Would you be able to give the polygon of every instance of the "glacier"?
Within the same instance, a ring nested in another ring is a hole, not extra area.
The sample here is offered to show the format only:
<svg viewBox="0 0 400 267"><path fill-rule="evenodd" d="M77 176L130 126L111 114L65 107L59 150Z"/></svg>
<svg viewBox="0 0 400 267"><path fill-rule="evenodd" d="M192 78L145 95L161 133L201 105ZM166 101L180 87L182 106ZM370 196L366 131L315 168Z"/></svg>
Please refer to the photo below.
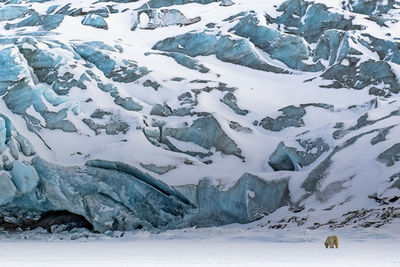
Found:
<svg viewBox="0 0 400 267"><path fill-rule="evenodd" d="M341 226L334 222L349 211L397 206L400 193L398 164L400 154L399 125L400 60L399 1L334 1L276 0L268 2L257 0L198 0L80 1L68 3L61 0L0 0L0 229L15 231L42 227L51 232L56 224L84 227L96 232L145 230L157 232L179 228L217 226L234 223L246 224L270 216L299 217L308 229L315 229L324 223L312 221L326 217L333 228Z"/></svg>

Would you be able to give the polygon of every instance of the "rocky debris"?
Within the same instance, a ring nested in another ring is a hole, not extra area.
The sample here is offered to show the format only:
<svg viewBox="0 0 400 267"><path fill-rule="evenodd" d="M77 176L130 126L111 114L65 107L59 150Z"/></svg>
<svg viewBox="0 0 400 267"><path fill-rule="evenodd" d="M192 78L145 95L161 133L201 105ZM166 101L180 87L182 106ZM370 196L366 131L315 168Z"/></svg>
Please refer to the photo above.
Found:
<svg viewBox="0 0 400 267"><path fill-rule="evenodd" d="M351 225L355 228L362 227L364 228L369 227L373 227L378 228L386 224L392 223L392 222L400 217L400 208L391 206L386 206L386 207L370 209L364 209L352 211L346 213L336 220L331 220L325 223L314 223L314 225L307 228L314 230L323 227L328 227L331 229L340 228Z"/></svg>
<svg viewBox="0 0 400 267"><path fill-rule="evenodd" d="M263 221L256 225L261 228L275 229L279 230L287 228L291 226L298 227L305 227L310 230L323 229L336 229L345 227L360 228L364 228L373 227L378 228L387 224L396 223L400 218L400 208L394 206L387 205L378 208L354 210L347 212L340 217L339 218L329 219L325 222L316 222L311 220L309 215L303 216L299 216L295 215L276 220L269 220L265 222Z"/></svg>
<svg viewBox="0 0 400 267"><path fill-rule="evenodd" d="M278 222L273 222L269 221L257 224L257 226L263 228L263 227L267 227L270 229L284 229L288 226L291 225L295 225L296 227L300 227L304 225L307 221L307 217L291 216L293 217L287 218L283 218L277 221Z"/></svg>

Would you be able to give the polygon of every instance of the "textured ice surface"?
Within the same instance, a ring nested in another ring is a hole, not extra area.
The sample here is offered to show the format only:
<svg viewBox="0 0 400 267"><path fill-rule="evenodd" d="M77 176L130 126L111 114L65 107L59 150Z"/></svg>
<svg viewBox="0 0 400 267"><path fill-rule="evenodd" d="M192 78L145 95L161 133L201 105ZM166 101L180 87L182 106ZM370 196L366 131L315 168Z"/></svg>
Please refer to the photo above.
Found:
<svg viewBox="0 0 400 267"><path fill-rule="evenodd" d="M309 165L315 161L321 154L329 150L329 146L324 142L322 138L318 138L315 140L298 140L304 151L299 151L295 148L285 146L284 142L280 143L272 155L271 155L268 163L275 171L284 170L294 171Z"/></svg>
<svg viewBox="0 0 400 267"><path fill-rule="evenodd" d="M171 52L182 53L192 57L195 57L200 55L205 56L215 54L217 58L223 61L229 62L260 70L269 71L280 73L284 73L285 71L268 63L254 51L254 47L248 40L240 38L232 38L228 36L223 36L219 39L214 35L204 32L199 33L189 33L171 38L168 38L155 44L153 48L154 49Z"/></svg>
<svg viewBox="0 0 400 267"><path fill-rule="evenodd" d="M106 22L103 17L95 14L88 14L83 18L82 23L84 25L90 26L107 30L108 28L108 26Z"/></svg>
<svg viewBox="0 0 400 267"><path fill-rule="evenodd" d="M51 211L64 210L83 216L93 226L95 231L144 229L151 230L155 228L165 229L195 225L200 226L238 222L244 223L252 221L272 212L289 203L288 179L267 182L251 174L245 174L238 181L235 186L228 190L220 190L218 185L212 183L208 180L200 181L195 191L186 196L188 192L185 186L177 190L143 172L138 169L122 163L99 160L88 161L84 167L63 167L45 161L37 156L25 162L19 160L13 161L10 173L11 177L4 172L0 177L3 191L0 212L14 218L11 222L17 226L28 224L25 217L29 213L38 218ZM192 193L197 196L192 199ZM35 225L31 220L30 225ZM11 144L9 139L7 145Z"/></svg>
<svg viewBox="0 0 400 267"><path fill-rule="evenodd" d="M399 81L399 3L395 1L267 1L255 0L213 1L128 0L73 2L57 1L12 1L0 2L0 130L0 208L5 226L13 229L35 227L50 216L73 218L91 224L97 231L148 229L153 231L192 226L217 225L236 222L246 223L267 216L291 217L305 211L313 218L324 217L335 220L348 211L397 203L399 199Z"/></svg>
<svg viewBox="0 0 400 267"><path fill-rule="evenodd" d="M9 5L11 6L5 6L0 9L0 21L11 20L17 19L25 14L27 14L29 9L27 7L23 6L15 6Z"/></svg>
<svg viewBox="0 0 400 267"><path fill-rule="evenodd" d="M161 10L153 9L145 9L137 11L135 15L135 19L133 23L132 30L136 30L137 27L144 29L154 29L160 27L165 27L173 25L178 25L182 26L185 25L189 25L200 21L200 17L196 17L191 19L186 18L179 10L175 9L159 9Z"/></svg>

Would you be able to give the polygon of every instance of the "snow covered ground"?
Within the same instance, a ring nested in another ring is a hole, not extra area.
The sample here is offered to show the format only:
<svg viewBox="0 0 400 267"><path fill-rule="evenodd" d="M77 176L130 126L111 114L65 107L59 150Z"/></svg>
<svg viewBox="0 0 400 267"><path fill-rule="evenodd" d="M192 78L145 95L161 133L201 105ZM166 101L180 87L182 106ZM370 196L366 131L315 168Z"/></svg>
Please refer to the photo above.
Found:
<svg viewBox="0 0 400 267"><path fill-rule="evenodd" d="M243 225L234 224L222 227L176 230L155 234L151 234L147 232L127 233L122 237L116 237L96 236L89 233L89 237L71 241L71 235L38 235L38 233L23 233L18 236L23 240L10 239L1 234L0 267L16 266L44 267L51 266L116 266L120 267L129 266L308 266L400 266L400 255L398 251L398 245L400 241L400 228L398 224L390 224L378 229L374 228L347 228L334 231L326 230L316 230L312 231L296 228L291 228L287 230L268 230L264 228L257 227L257 223ZM336 233L339 237L339 249L326 249L323 243L326 237ZM23 236L35 240L25 240Z"/></svg>

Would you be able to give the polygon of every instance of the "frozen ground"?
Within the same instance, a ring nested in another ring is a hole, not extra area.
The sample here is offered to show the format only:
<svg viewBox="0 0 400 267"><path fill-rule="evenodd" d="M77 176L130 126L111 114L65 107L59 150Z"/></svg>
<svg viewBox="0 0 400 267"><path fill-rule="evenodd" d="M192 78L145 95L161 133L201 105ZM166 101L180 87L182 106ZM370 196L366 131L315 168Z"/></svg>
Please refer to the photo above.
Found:
<svg viewBox="0 0 400 267"><path fill-rule="evenodd" d="M146 232L141 232L134 234L126 234L121 238L111 238L91 235L87 238L71 241L69 236L58 235L49 237L44 235L21 233L22 240L10 239L2 235L0 255L0 266L28 266L32 267L45 266L116 266L120 267L129 266L308 266L400 266L400 255L398 251L398 245L400 241L400 228L398 224L386 225L382 228L367 228L359 229L349 228L336 231L322 230L311 231L297 228L286 230L268 230L251 225L233 225L217 228L189 229L170 231L158 234L150 234ZM339 249L325 249L323 243L326 235L337 234L340 239ZM30 239L36 240L24 240L23 235Z"/></svg>

